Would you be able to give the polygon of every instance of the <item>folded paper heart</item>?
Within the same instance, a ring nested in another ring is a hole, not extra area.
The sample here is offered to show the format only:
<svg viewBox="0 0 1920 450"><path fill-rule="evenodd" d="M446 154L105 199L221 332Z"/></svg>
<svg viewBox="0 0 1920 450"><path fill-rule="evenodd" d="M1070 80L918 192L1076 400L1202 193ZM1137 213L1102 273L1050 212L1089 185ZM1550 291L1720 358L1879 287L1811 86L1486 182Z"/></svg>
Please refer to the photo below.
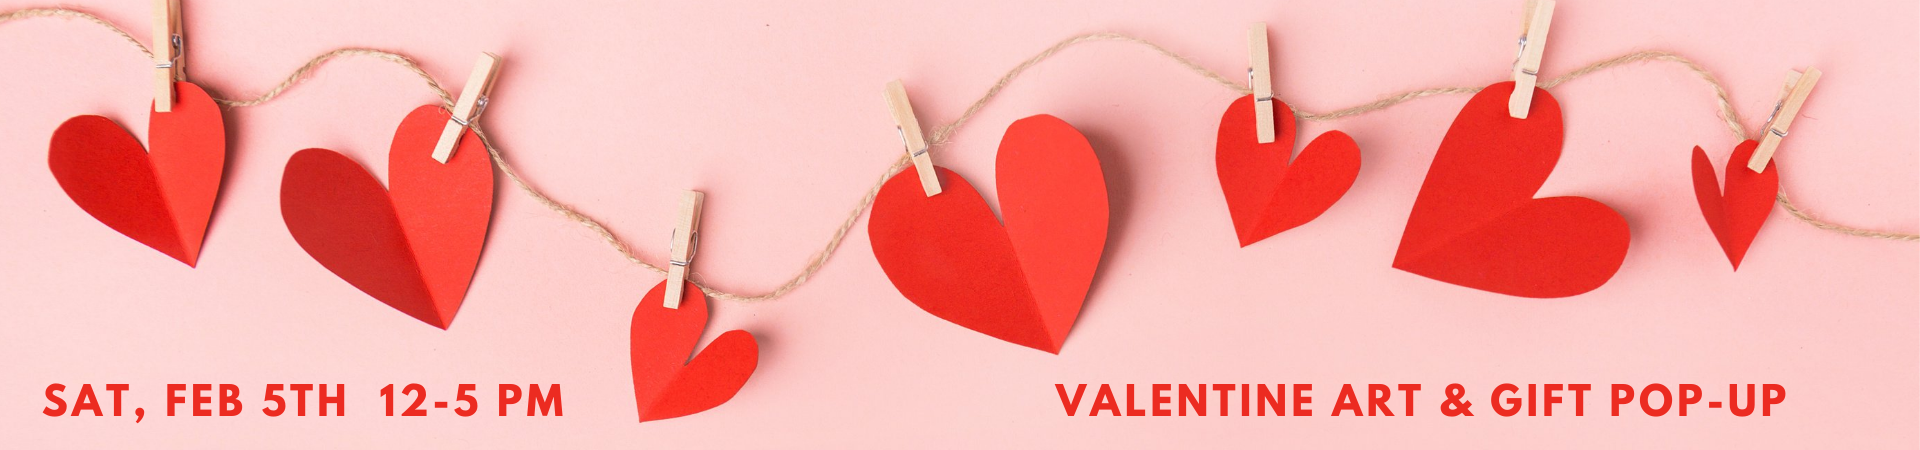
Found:
<svg viewBox="0 0 1920 450"><path fill-rule="evenodd" d="M640 422L676 418L705 411L728 401L742 388L756 368L758 355L757 342L749 332L732 330L723 333L697 355L694 350L707 324L709 316L707 300L702 291L690 283L686 284L682 301L677 309L666 308L663 303L665 282L647 292L635 310L630 331L632 376Z"/></svg>
<svg viewBox="0 0 1920 450"><path fill-rule="evenodd" d="M493 197L493 176L488 152L470 129L445 165L430 156L450 113L436 106L421 106L404 119L394 137L388 160L390 191L352 159L326 149L307 149L296 153L287 163L281 186L281 210L288 229L300 246L323 266L363 292L412 317L439 328L448 328L462 303L486 237Z"/></svg>
<svg viewBox="0 0 1920 450"><path fill-rule="evenodd" d="M1066 122L1052 116L1040 115L1015 121L1006 131L996 159L997 184L1005 227L979 193L958 174L935 167L945 191L932 197L926 196L912 167L883 184L875 201L869 225L873 251L884 272L902 295L929 313L972 330L1019 345L1058 354L1081 309L1105 245L1109 218L1108 196L1099 162L1086 138Z"/></svg>
<svg viewBox="0 0 1920 450"><path fill-rule="evenodd" d="M220 108L205 91L188 82L175 82L177 98L171 112L150 112L148 138L151 149L143 149L135 138L112 120L96 115L77 116L64 122L53 134L48 156L49 166L57 182L79 207L112 229L184 263L195 267L221 181L226 153L225 131Z"/></svg>
<svg viewBox="0 0 1920 450"><path fill-rule="evenodd" d="M1591 291L1608 281L1624 260L1629 240L1628 226L1620 215L1602 203L1582 197L1533 198L1557 163L1564 138L1559 104L1545 89L1536 89L1529 119L1511 119L1506 103L1515 85L1510 81L1489 86L1468 101L1444 137L1411 212L1393 266L1398 269L1456 285L1510 295L1537 298L1565 297Z"/></svg>
<svg viewBox="0 0 1920 450"><path fill-rule="evenodd" d="M1758 141L1748 140L1738 145L1728 159L1724 191L1719 187L1715 168L1703 149L1696 145L1692 160L1692 173L1697 201L1709 228L1736 271L1758 232L1773 208L1779 183L1779 172L1774 162L1770 160L1764 171L1755 173L1746 164L1758 146Z"/></svg>
<svg viewBox="0 0 1920 450"><path fill-rule="evenodd" d="M1253 97L1249 95L1232 102L1221 120L1216 149L1217 172L1240 245L1244 247L1311 221L1325 212L1347 192L1357 177L1361 161L1357 144L1342 131L1329 131L1316 138L1294 159L1292 152L1297 133L1295 116L1289 106L1274 99L1277 136L1273 143L1261 144L1257 139Z"/></svg>

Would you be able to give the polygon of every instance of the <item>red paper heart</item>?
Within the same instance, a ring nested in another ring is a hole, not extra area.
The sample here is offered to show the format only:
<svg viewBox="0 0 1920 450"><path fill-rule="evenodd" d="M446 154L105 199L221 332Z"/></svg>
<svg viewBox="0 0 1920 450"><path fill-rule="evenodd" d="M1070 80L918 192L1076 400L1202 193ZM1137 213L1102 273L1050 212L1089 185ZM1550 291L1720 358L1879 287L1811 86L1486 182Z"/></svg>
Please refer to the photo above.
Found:
<svg viewBox="0 0 1920 450"><path fill-rule="evenodd" d="M1692 167L1696 197L1707 223L1736 271L1773 206L1778 190L1779 172L1773 161L1769 161L1766 170L1757 174L1747 167L1746 163L1757 148L1758 141L1748 140L1738 145L1729 158L1724 194L1718 185L1716 171L1704 150L1696 146L1693 156Z"/></svg>
<svg viewBox="0 0 1920 450"><path fill-rule="evenodd" d="M397 130L390 150L388 167L391 192L361 166L339 153L319 148L299 151L288 161L281 185L281 211L292 236L316 261L357 288L409 316L443 329L449 326L463 300L485 240L493 194L493 179L488 152L471 130L466 132L451 158L443 165L430 156L450 113L436 106L421 106L406 117Z"/></svg>
<svg viewBox="0 0 1920 450"><path fill-rule="evenodd" d="M1057 354L1079 313L1105 245L1109 216L1108 198L1099 162L1086 138L1066 122L1045 114L1014 121L1002 139L996 165L1004 228L982 196L958 174L936 167L945 191L933 197L926 196L912 168L886 181L876 198L869 226L873 250L881 267L902 295L929 313L975 331L1016 344Z"/></svg>
<svg viewBox="0 0 1920 450"><path fill-rule="evenodd" d="M78 206L112 229L191 266L195 267L222 177L226 147L221 111L211 97L193 83L175 82L177 99L171 113L151 112L148 135L152 151L144 150L135 138L112 120L96 115L77 116L64 122L53 134L49 152L49 166L55 179Z"/></svg>
<svg viewBox="0 0 1920 450"><path fill-rule="evenodd" d="M756 339L747 331L731 330L723 333L696 355L694 349L708 322L708 306L703 292L688 282L679 309L665 309L663 302L665 282L650 290L636 308L631 325L631 364L640 422L674 418L702 412L726 402L744 385L756 368L758 351Z"/></svg>
<svg viewBox="0 0 1920 450"><path fill-rule="evenodd" d="M1515 84L1507 82L1491 85L1468 101L1443 139L1412 210L1393 267L1423 276L1467 287L1523 297L1556 298L1585 293L1604 284L1620 268L1630 239L1625 219L1604 204L1582 197L1532 198L1556 165L1564 139L1559 104L1545 89L1536 89L1530 119L1512 119L1506 105Z"/></svg>
<svg viewBox="0 0 1920 450"><path fill-rule="evenodd" d="M1222 117L1217 142L1216 157L1217 173L1241 247L1245 247L1271 236L1304 224L1320 216L1347 192L1357 176L1361 160L1357 144L1342 131L1329 131L1314 139L1295 159L1291 157L1296 135L1296 120L1290 107L1275 99L1276 139L1272 143L1260 144L1257 139L1253 97L1249 94L1233 102Z"/></svg>

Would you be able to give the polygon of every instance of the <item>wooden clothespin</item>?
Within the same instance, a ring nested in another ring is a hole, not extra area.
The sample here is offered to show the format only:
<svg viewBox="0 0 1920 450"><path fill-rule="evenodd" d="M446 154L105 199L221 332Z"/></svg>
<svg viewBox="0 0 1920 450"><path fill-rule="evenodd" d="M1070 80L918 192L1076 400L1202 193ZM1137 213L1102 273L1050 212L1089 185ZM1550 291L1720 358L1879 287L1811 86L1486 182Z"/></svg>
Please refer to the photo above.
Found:
<svg viewBox="0 0 1920 450"><path fill-rule="evenodd" d="M1276 134L1274 96L1272 87L1267 25L1263 23L1256 23L1249 27L1248 36L1250 59L1248 77L1255 101L1255 115L1258 143L1265 144L1274 142Z"/></svg>
<svg viewBox="0 0 1920 450"><path fill-rule="evenodd" d="M1810 67L1806 72L1790 71L1787 83L1787 90L1776 106L1766 125L1757 148L1746 166L1755 172L1763 172L1783 139L1788 135L1788 130L1821 75L1819 70Z"/></svg>
<svg viewBox="0 0 1920 450"><path fill-rule="evenodd" d="M686 191L682 196L679 213L671 244L665 289L664 306L670 309L677 309L681 302L691 260L697 254L698 242L698 229L704 194L698 191Z"/></svg>
<svg viewBox="0 0 1920 450"><path fill-rule="evenodd" d="M1512 69L1512 77L1515 82L1515 87L1509 99L1509 116L1518 119L1526 119L1529 115L1532 98L1537 82L1537 73L1540 68L1547 39L1552 15L1555 5L1554 0L1528 0L1523 13L1523 36L1520 41L1520 53Z"/></svg>
<svg viewBox="0 0 1920 450"><path fill-rule="evenodd" d="M500 60L498 56L483 52L477 60L463 92L455 104L454 109L437 142L432 156L437 162L446 163L457 146L464 133L484 112Z"/></svg>
<svg viewBox="0 0 1920 450"><path fill-rule="evenodd" d="M929 147L911 107L902 83L897 79L887 85L885 95L890 111L907 152L911 158L924 190L928 197L941 194L942 188L929 153Z"/></svg>
<svg viewBox="0 0 1920 450"><path fill-rule="evenodd" d="M186 79L182 60L184 54L184 41L179 0L154 0L154 14L152 52L155 62L155 85L154 112L170 112L174 101L173 82Z"/></svg>

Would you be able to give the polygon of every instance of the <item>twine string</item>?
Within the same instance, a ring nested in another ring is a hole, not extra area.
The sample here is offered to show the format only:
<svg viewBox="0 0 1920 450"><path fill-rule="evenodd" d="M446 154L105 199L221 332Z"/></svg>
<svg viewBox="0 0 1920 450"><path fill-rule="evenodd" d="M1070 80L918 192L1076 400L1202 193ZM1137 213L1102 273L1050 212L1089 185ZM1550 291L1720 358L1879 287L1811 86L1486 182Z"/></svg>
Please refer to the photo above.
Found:
<svg viewBox="0 0 1920 450"><path fill-rule="evenodd" d="M149 59L153 59L153 53L147 46L116 25L90 13L66 8L29 8L4 13L0 13L0 23L31 18L46 18L57 17L78 19L98 25L113 32Z"/></svg>
<svg viewBox="0 0 1920 450"><path fill-rule="evenodd" d="M260 105L272 101L289 89L305 80L322 65L331 60L344 57L357 56L369 57L390 62L406 69L425 82L427 86L441 101L444 107L451 110L454 103L453 96L417 63L410 58L399 53L369 48L342 48L327 52L312 58L272 88L251 98L243 99L234 99L214 98L217 103L230 107L244 107Z"/></svg>
<svg viewBox="0 0 1920 450"><path fill-rule="evenodd" d="M929 145L934 147L947 146L955 133L1029 69L1076 45L1092 42L1118 42L1142 46L1227 89L1244 95L1252 89L1156 43L1120 33L1090 33L1068 37L1032 56L1006 72L958 117L934 129ZM717 289L696 274L689 279L709 297L746 302L774 300L801 286L817 273L838 249L861 216L871 207L885 181L909 166L910 159L903 153L865 193L830 236L826 244L814 253L803 268L776 287L759 294L739 294ZM1723 84L1709 70L1682 56L1666 51L1639 51L1592 63L1539 84L1541 88L1551 88L1603 70L1639 62L1662 61L1680 64L1705 81L1714 91L1717 113L1735 138L1744 141L1749 138ZM268 91L246 99L216 99L220 104L232 107L246 107L267 103L304 81L323 64L334 59L353 56L369 57L399 65L426 83L447 109L453 107L453 97L413 59L395 52L366 48L342 48L314 57ZM658 274L666 274L665 268L645 260L601 222L541 192L519 175L477 123L472 128L486 148L494 166L509 178L520 190L549 209L591 231L626 260ZM1309 121L1328 121L1368 114L1424 97L1478 93L1482 86L1430 88L1391 94L1373 102L1323 113L1311 113L1296 109L1296 118ZM1851 236L1898 241L1920 241L1920 234L1863 229L1833 223L1812 215L1790 201L1782 185L1776 200L1793 218L1819 229ZM64 8L33 8L0 14L0 23L26 18L45 17L73 18L96 24L117 34L137 50L151 58L151 50L117 25L86 12Z"/></svg>
<svg viewBox="0 0 1920 450"><path fill-rule="evenodd" d="M1063 40L1034 55L1008 71L978 99L974 102L956 119L936 129L930 137L930 146L944 145L956 131L1000 94L1002 90L1030 68L1052 57L1067 48L1086 42L1115 41L1145 46L1161 55L1182 65L1191 72L1205 77L1226 88L1242 94L1250 93L1251 89L1203 66L1189 58L1144 39L1117 33L1093 33L1074 36Z"/></svg>

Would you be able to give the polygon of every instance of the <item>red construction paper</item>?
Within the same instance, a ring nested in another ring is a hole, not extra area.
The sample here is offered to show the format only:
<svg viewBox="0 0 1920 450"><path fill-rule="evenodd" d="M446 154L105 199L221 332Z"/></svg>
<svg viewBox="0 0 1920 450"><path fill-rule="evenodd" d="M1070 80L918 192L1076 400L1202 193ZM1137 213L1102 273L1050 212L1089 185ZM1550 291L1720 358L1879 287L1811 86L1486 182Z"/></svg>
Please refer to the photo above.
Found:
<svg viewBox="0 0 1920 450"><path fill-rule="evenodd" d="M1532 198L1556 165L1564 138L1559 104L1546 90L1536 88L1530 119L1514 119L1508 116L1507 101L1514 87L1512 82L1491 85L1468 101L1443 139L1408 220L1393 267L1423 276L1467 287L1523 297L1556 298L1588 292L1607 282L1623 262L1629 241L1628 225L1618 213L1600 202L1581 197Z"/></svg>
<svg viewBox="0 0 1920 450"><path fill-rule="evenodd" d="M150 151L142 147L136 138L110 119L95 115L76 116L63 123L52 136L48 160L53 176L76 204L107 226L190 266L195 266L221 181L226 153L224 126L220 109L205 92L192 83L176 82L177 99L171 112L150 112L149 131Z"/></svg>
<svg viewBox="0 0 1920 450"><path fill-rule="evenodd" d="M747 381L757 366L758 351L756 339L747 331L731 330L723 333L697 355L694 350L707 324L709 315L706 298L701 290L688 282L678 309L667 309L663 302L665 282L661 282L645 295L635 310L631 328L631 363L639 422L662 420L694 414L713 408L730 400Z"/></svg>
<svg viewBox="0 0 1920 450"><path fill-rule="evenodd" d="M1304 224L1320 216L1346 193L1357 177L1361 161L1357 144L1344 132L1332 131L1321 134L1306 146L1297 158L1291 155L1296 135L1296 118L1288 105L1275 99L1276 139L1272 143L1260 144L1257 139L1253 97L1249 95L1232 102L1221 120L1216 151L1217 172L1240 245L1245 247L1271 236Z"/></svg>
<svg viewBox="0 0 1920 450"><path fill-rule="evenodd" d="M487 150L471 130L467 131L449 161L443 165L430 156L450 113L436 106L421 106L406 117L396 132L389 155L390 191L362 167L344 155L325 149L305 149L290 158L281 182L281 214L294 238L316 261L357 288L409 316L443 329L449 326L463 300L485 240L492 205L493 175Z"/></svg>
<svg viewBox="0 0 1920 450"><path fill-rule="evenodd" d="M1745 165L1757 148L1758 141L1748 140L1738 145L1728 159L1724 193L1718 185L1716 171L1704 150L1697 146L1694 150L1692 164L1696 197L1708 225L1736 271L1773 206L1778 190L1779 171L1772 160L1763 172L1755 173Z"/></svg>
<svg viewBox="0 0 1920 450"><path fill-rule="evenodd" d="M869 224L873 250L880 265L902 295L931 314L967 328L1012 343L1057 354L1080 311L1105 244L1109 218L1108 196L1099 162L1086 138L1066 122L1045 114L1014 121L1003 138L996 161L998 190L1005 219L1004 229L980 194L961 175L936 167L945 192L927 198L912 168L888 179L877 196Z"/></svg>

